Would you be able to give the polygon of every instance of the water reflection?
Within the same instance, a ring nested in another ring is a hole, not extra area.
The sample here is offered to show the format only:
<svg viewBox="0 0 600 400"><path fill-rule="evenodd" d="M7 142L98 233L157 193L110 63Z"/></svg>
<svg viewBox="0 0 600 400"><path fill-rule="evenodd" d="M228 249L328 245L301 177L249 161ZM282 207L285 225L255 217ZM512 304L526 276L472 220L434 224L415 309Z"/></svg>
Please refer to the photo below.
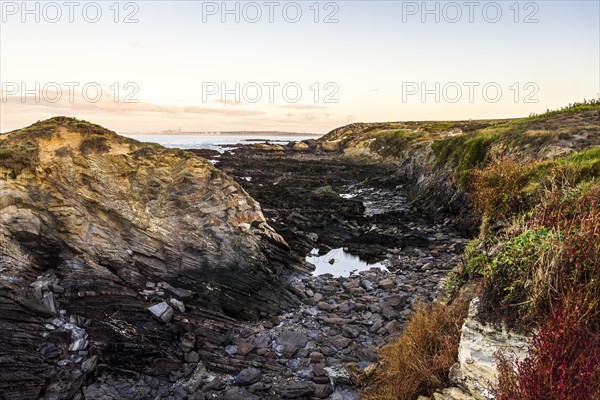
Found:
<svg viewBox="0 0 600 400"><path fill-rule="evenodd" d="M387 271L387 269L379 262L371 264L361 260L358 256L353 255L341 248L330 250L326 255L319 255L319 249L312 249L310 253L306 256L306 261L316 266L313 275L320 275L329 273L336 277L340 276L347 277L352 273L367 270L374 267L377 267Z"/></svg>

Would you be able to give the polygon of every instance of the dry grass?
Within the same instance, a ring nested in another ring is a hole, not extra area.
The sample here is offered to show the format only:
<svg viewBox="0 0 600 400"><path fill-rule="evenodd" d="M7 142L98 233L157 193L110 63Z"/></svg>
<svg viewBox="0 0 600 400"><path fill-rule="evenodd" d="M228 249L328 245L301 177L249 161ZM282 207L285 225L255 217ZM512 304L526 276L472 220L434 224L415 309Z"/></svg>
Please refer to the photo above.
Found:
<svg viewBox="0 0 600 400"><path fill-rule="evenodd" d="M460 328L466 313L466 302L457 301L451 306L438 303L430 305L418 305L412 317L407 323L401 336L393 343L382 348L380 352L380 367L376 373L374 380L364 398L371 400L414 400L421 394L429 393L433 390L447 385L449 368L456 362L460 337Z"/></svg>

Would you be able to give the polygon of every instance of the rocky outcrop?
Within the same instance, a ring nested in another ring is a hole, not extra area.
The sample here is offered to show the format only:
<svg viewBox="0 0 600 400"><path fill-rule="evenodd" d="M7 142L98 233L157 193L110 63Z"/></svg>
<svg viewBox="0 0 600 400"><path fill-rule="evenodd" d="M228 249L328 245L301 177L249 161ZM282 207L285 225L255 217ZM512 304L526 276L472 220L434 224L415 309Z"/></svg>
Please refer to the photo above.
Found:
<svg viewBox="0 0 600 400"><path fill-rule="evenodd" d="M454 365L450 371L450 380L456 386L435 394L433 398L437 400L462 400L466 399L487 400L495 398L491 389L497 385L497 360L496 355L499 351L523 361L526 356L531 340L530 338L505 328L500 329L496 326L492 326L478 321L477 312L479 299L475 298L470 305L469 314L462 327L458 358L458 363Z"/></svg>
<svg viewBox="0 0 600 400"><path fill-rule="evenodd" d="M285 241L267 224L258 204L236 183L204 160L188 153L135 142L88 123L58 117L0 137L0 194L0 392L2 399L69 398L148 398L197 358L199 353L211 354L211 343L221 343L223 336L238 324L238 319L257 319L281 312L299 303L295 289L289 283L293 276L305 272L302 262L292 256ZM194 337L193 347L184 352L179 344L179 337ZM24 150L32 158L18 164ZM132 393L118 392L120 386L127 387Z"/></svg>

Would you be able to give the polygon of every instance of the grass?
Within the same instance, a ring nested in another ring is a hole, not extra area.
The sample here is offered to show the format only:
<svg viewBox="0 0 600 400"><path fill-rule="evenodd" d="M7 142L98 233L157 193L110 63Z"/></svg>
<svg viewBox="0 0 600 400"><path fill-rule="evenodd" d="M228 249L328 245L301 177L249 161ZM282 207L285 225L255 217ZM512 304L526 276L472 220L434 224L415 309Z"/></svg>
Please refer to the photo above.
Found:
<svg viewBox="0 0 600 400"><path fill-rule="evenodd" d="M499 353L499 383L496 389L497 400L594 400L600 395L600 223L600 101L590 101L522 119L483 122L475 129L466 129L470 124L455 124L465 133L449 137L430 135L435 168L449 168L456 184L469 194L482 221L480 236L468 243L461 266L449 274L446 284L451 300L463 285L473 281L477 284L480 308L477 318L493 324L501 322L532 336L532 347L526 359L515 363L508 354ZM426 318L441 318L433 311L420 309L412 317L398 341L382 350L383 367L370 399L416 399L418 394L427 394L438 385L443 385L444 373L431 363L433 343L442 343L447 334ZM407 144L399 139L388 138L386 143L403 149ZM553 145L567 149L563 154L552 153ZM381 154L385 147L376 147Z"/></svg>
<svg viewBox="0 0 600 400"><path fill-rule="evenodd" d="M600 108L600 99L593 99L589 100L584 100L583 102L570 104L569 105L556 110L548 110L544 113L540 114L531 114L529 117L522 120L524 122L534 121L542 119L546 119L558 115L570 113L574 113L599 110Z"/></svg>
<svg viewBox="0 0 600 400"><path fill-rule="evenodd" d="M430 394L433 390L444 387L448 384L448 370L456 362L460 337L460 327L465 316L466 310L465 304L457 302L451 306L444 305L439 303L417 306L415 313L405 327L400 337L393 343L381 349L380 354L380 369L376 372L374 381L370 386L364 397L368 400L415 400L420 394Z"/></svg>
<svg viewBox="0 0 600 400"><path fill-rule="evenodd" d="M397 130L391 131L380 132L373 136L373 140L368 147L373 151L385 157L397 155L408 147L408 145L416 140L421 134L417 132L408 132L404 130Z"/></svg>
<svg viewBox="0 0 600 400"><path fill-rule="evenodd" d="M47 120L37 122L25 128L10 132L7 137L0 141L0 167L10 171L10 176L15 178L25 170L33 170L39 162L39 141L52 139L54 135L58 134L60 128L63 127L75 132L79 132L85 136L79 149L84 153L95 152L105 152L109 150L107 138L115 136L115 133L98 125L68 117L55 117ZM65 149L57 149L56 156L63 157L69 154Z"/></svg>

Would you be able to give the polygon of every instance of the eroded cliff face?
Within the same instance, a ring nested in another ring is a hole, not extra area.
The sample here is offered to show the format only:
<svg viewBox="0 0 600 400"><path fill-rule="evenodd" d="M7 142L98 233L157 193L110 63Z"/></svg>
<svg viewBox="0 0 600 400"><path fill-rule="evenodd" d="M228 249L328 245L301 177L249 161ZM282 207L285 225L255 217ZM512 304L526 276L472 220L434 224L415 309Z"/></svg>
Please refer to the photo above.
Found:
<svg viewBox="0 0 600 400"><path fill-rule="evenodd" d="M493 391L498 382L497 361L498 352L522 361L526 358L530 346L531 338L506 328L484 323L478 320L478 307L479 299L475 298L471 302L468 315L461 329L461 337L458 356L458 362L451 368L449 376L451 382L454 386L432 395L434 400L463 400L467 399L488 400L495 398Z"/></svg>
<svg viewBox="0 0 600 400"><path fill-rule="evenodd" d="M92 387L98 378L114 380L126 372L128 379L154 379L148 390L158 390L159 382L183 367L190 350L210 357L210 342L218 342L239 320L270 316L299 303L288 281L305 267L290 254L287 244L266 222L259 207L240 186L205 160L187 153L139 143L94 126L81 128L70 119L58 118L34 125L32 129L12 132L0 138L3 162L0 166L0 371L0 391L2 399L73 398L86 393L79 388ZM194 339L191 349L183 353L179 341L184 334ZM152 315L148 308L157 304L167 313ZM11 152L21 151L26 144L30 150L25 158ZM26 166L11 169L10 157Z"/></svg>

